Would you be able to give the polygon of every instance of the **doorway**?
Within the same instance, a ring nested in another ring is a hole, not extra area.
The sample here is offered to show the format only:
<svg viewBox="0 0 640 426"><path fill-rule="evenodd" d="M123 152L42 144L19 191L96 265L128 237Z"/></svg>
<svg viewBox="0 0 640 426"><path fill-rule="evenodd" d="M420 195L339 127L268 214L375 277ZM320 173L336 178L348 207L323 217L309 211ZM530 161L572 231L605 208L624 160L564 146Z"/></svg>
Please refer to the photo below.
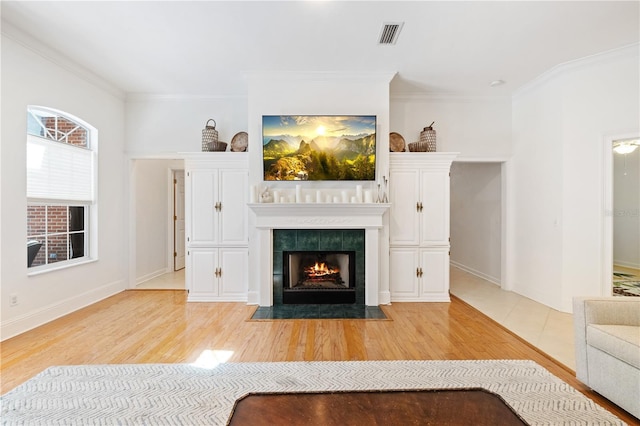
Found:
<svg viewBox="0 0 640 426"><path fill-rule="evenodd" d="M173 177L173 247L174 245L173 254L173 270L178 271L185 268L185 193L184 170L173 170Z"/></svg>
<svg viewBox="0 0 640 426"><path fill-rule="evenodd" d="M626 139L615 139L612 144L612 163L613 203L612 216L613 240L612 247L613 281L611 293L616 296L640 296L640 139L636 138Z"/></svg>
<svg viewBox="0 0 640 426"><path fill-rule="evenodd" d="M633 145L640 144L640 132L604 137L602 148L603 170L602 246L602 264L601 295L606 296L615 295L613 282L619 278L629 278L618 274L631 266L632 271L628 273L638 276L633 270L640 269L636 265L640 266L640 253L624 249L634 242L628 238L640 238L640 196L638 187L633 191L633 184L638 182L640 177L635 155L639 155L640 147L628 151L626 155L618 150L614 151L614 147L618 146L622 142L634 141ZM625 235L620 239L622 232L634 233L634 235ZM636 249L639 243L636 239Z"/></svg>
<svg viewBox="0 0 640 426"><path fill-rule="evenodd" d="M502 287L505 285L503 274L504 254L504 205L503 162L474 162L454 161L451 168L450 226L451 230L451 265L459 269Z"/></svg>
<svg viewBox="0 0 640 426"><path fill-rule="evenodd" d="M184 161L176 159L150 159L132 159L130 195L131 209L131 265L130 278L131 288L140 289L185 289L184 274L184 246L185 223L184 180Z"/></svg>

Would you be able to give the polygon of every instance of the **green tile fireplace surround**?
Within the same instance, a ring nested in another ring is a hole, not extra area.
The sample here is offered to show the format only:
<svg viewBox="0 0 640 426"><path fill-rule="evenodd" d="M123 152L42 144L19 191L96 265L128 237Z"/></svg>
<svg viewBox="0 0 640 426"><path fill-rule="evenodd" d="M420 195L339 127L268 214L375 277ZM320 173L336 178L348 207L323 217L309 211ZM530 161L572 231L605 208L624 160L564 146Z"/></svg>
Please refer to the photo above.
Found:
<svg viewBox="0 0 640 426"><path fill-rule="evenodd" d="M288 251L355 251L356 266L355 273L355 305L364 305L365 301L365 229L273 229L273 302L274 306L283 304L283 252Z"/></svg>

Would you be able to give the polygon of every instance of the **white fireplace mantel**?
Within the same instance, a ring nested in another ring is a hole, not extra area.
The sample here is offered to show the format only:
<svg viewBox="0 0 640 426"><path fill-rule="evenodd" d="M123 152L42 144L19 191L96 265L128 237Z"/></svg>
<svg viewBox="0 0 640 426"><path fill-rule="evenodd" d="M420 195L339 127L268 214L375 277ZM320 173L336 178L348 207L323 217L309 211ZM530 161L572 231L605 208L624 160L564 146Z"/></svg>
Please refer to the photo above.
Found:
<svg viewBox="0 0 640 426"><path fill-rule="evenodd" d="M257 299L260 306L273 306L273 288L272 229L365 229L365 305L370 306L378 306L380 301L379 291L380 283L379 279L380 233L384 223L383 216L390 209L390 204L382 203L348 203L344 204L322 203L253 203L247 205L255 216L255 226L258 238L259 256L257 257L259 282Z"/></svg>
<svg viewBox="0 0 640 426"><path fill-rule="evenodd" d="M258 203L256 204L249 204L249 208L256 214L256 228L283 229L295 227L295 229L324 228L381 228L383 224L383 214L390 209L390 204L374 203L333 204L315 203Z"/></svg>

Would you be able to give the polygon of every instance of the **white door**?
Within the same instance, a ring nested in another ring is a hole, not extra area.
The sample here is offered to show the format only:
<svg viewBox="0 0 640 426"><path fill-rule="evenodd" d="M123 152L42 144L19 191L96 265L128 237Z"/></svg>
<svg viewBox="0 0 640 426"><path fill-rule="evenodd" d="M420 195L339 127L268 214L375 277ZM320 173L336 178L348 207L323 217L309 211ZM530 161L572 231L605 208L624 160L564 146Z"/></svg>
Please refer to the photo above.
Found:
<svg viewBox="0 0 640 426"><path fill-rule="evenodd" d="M185 193L184 170L174 171L174 271L182 269L185 267Z"/></svg>
<svg viewBox="0 0 640 426"><path fill-rule="evenodd" d="M219 295L226 301L246 301L248 286L248 250L245 248L221 248L219 254L219 261L220 269L219 278L220 282Z"/></svg>
<svg viewBox="0 0 640 426"><path fill-rule="evenodd" d="M418 255L418 249L410 248L390 248L390 271L389 284L392 301L415 301L419 294L419 290Z"/></svg>
<svg viewBox="0 0 640 426"><path fill-rule="evenodd" d="M189 291L189 298L195 300L201 297L217 297L219 293L218 290L218 249L213 249L197 248L189 250L189 268L190 272L187 287Z"/></svg>
<svg viewBox="0 0 640 426"><path fill-rule="evenodd" d="M421 242L425 244L440 245L449 245L449 173L439 171L435 172L429 171L423 171L421 177L421 198L422 202L421 217L422 221L421 226Z"/></svg>
<svg viewBox="0 0 640 426"><path fill-rule="evenodd" d="M248 240L247 219L247 210L246 205L248 201L248 172L245 168L241 170L220 170L219 212L220 218L220 244L231 245L246 245Z"/></svg>
<svg viewBox="0 0 640 426"><path fill-rule="evenodd" d="M213 170L190 170L187 176L187 204L189 207L189 222L187 232L190 246L211 246L217 243L218 210L216 208L218 197L217 193L218 179L217 171Z"/></svg>
<svg viewBox="0 0 640 426"><path fill-rule="evenodd" d="M448 301L449 297L449 257L448 248L430 248L421 250L420 261L422 270L420 295L421 300L430 301Z"/></svg>
<svg viewBox="0 0 640 426"><path fill-rule="evenodd" d="M395 245L418 245L419 241L419 214L418 210L419 192L419 174L418 170L391 170L389 182L390 186L389 191L391 203L390 218L390 244Z"/></svg>

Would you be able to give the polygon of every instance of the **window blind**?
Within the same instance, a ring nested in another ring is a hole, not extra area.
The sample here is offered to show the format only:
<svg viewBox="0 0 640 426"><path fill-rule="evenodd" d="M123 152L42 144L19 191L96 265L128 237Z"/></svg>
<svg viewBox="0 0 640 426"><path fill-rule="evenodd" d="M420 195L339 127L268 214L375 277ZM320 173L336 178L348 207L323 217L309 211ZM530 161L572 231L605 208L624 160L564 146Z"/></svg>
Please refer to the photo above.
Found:
<svg viewBox="0 0 640 426"><path fill-rule="evenodd" d="M93 181L94 177L94 154L92 150L64 143L54 141L31 135L27 135L27 198L34 199L60 201L86 202L90 203L94 201Z"/></svg>

